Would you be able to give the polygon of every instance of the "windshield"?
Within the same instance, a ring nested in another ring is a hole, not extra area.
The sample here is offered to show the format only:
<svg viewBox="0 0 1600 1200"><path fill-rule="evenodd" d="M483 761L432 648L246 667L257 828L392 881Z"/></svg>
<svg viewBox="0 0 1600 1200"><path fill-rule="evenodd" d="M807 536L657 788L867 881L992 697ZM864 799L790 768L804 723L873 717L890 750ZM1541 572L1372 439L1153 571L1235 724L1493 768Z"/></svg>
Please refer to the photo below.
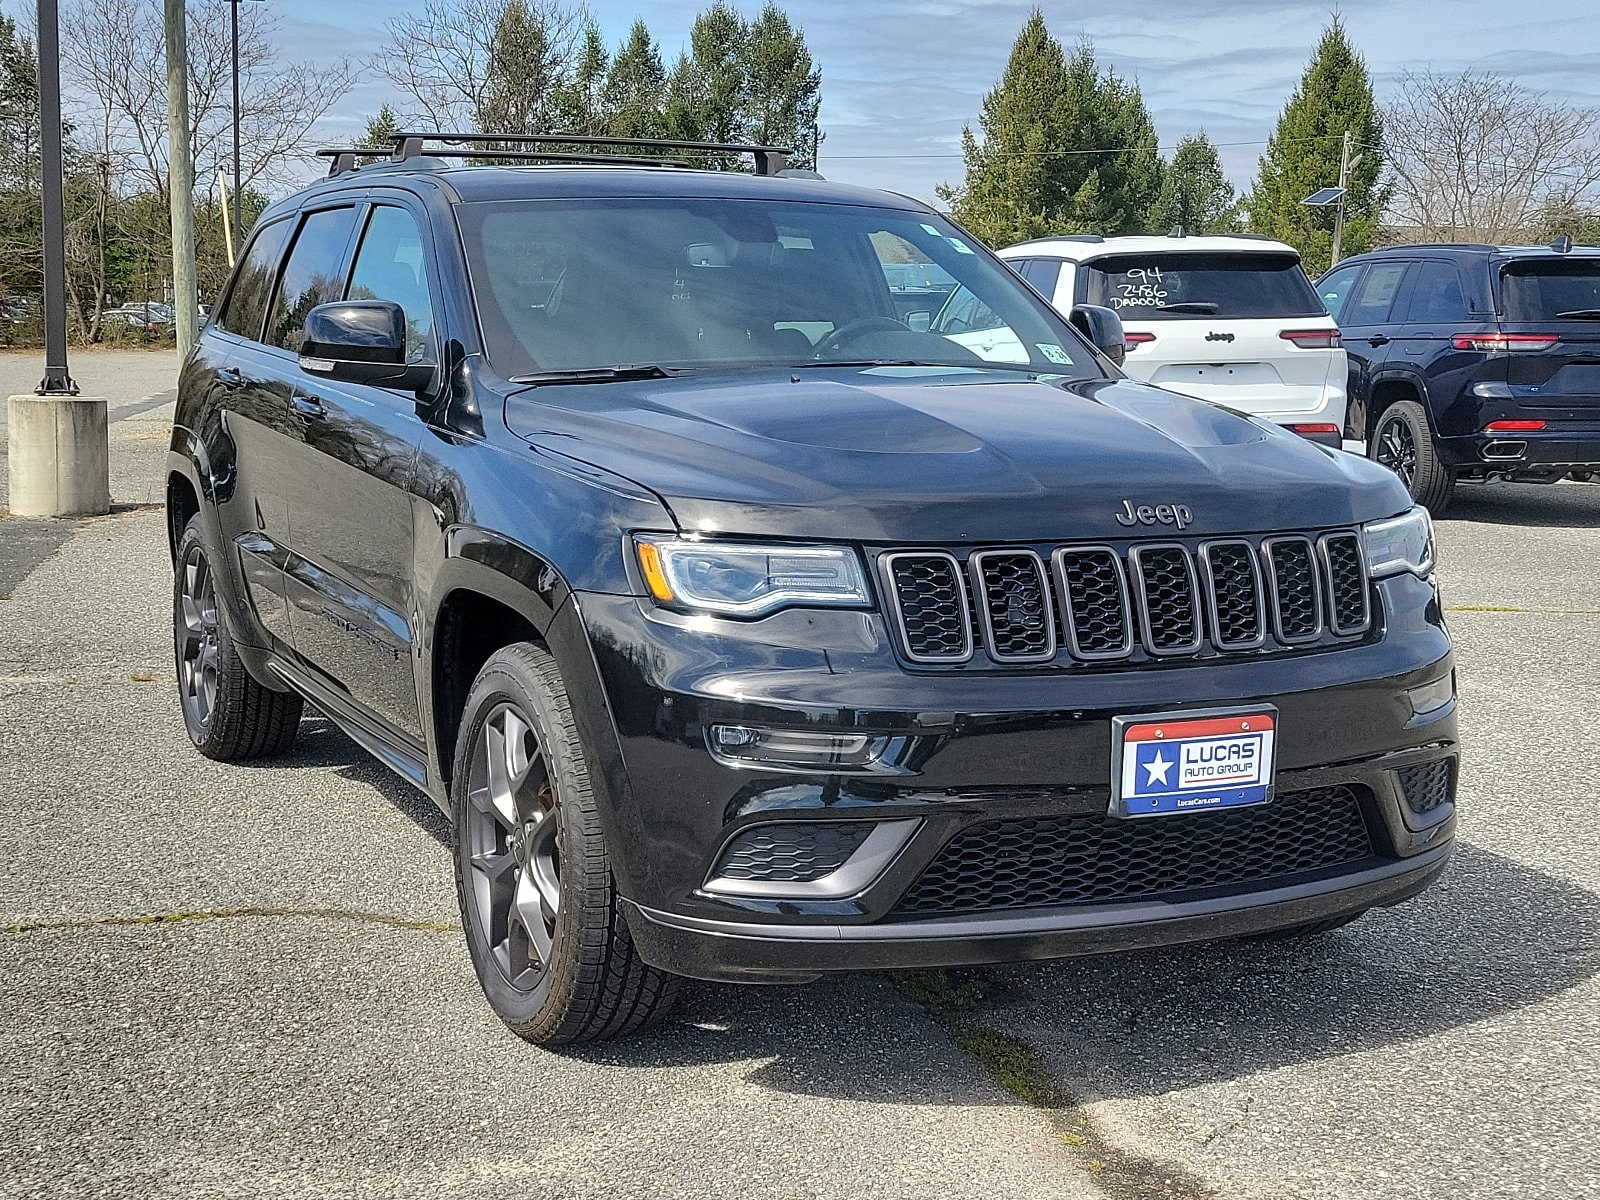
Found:
<svg viewBox="0 0 1600 1200"><path fill-rule="evenodd" d="M1326 315L1326 311L1295 257L1281 253L1197 252L1113 256L1091 261L1083 267L1087 280L1086 302L1112 308L1126 320L1306 317Z"/></svg>
<svg viewBox="0 0 1600 1200"><path fill-rule="evenodd" d="M978 250L954 227L930 214L845 205L681 198L586 199L469 203L458 208L489 358L508 377L644 365L701 369L755 365L802 366L840 362L883 362L972 367L986 363L1088 379L1104 374L1088 347L1011 272Z"/></svg>
<svg viewBox="0 0 1600 1200"><path fill-rule="evenodd" d="M1504 319L1514 322L1537 322L1558 319L1566 313L1588 313L1600 311L1600 259L1566 259L1562 260L1535 260L1509 263L1502 269L1501 288Z"/></svg>

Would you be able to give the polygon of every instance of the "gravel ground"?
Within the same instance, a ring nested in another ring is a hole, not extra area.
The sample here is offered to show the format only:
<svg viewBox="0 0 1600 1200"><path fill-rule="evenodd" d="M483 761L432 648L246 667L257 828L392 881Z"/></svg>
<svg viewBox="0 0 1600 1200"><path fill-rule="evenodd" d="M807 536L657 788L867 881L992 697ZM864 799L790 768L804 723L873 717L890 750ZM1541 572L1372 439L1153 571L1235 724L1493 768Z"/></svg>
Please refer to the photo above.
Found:
<svg viewBox="0 0 1600 1200"><path fill-rule="evenodd" d="M220 767L191 753L177 713L167 638L168 578L158 498L164 440L158 378L128 376L113 434L114 515L86 522L0 524L0 931L8 970L0 973L0 1196L155 1196L906 1197L942 1196L1396 1200L1406 1197L1576 1197L1600 1194L1600 825L1588 807L1600 788L1600 751L1589 738L1600 611L1600 485L1470 490L1439 528L1449 617L1460 644L1465 765L1460 851L1446 880L1416 901L1307 943L1242 943L951 975L963 1007L937 1021L882 979L859 975L795 990L695 987L661 1036L579 1053L549 1054L511 1038L480 999L460 940L442 823L431 803L387 775L326 722L312 718L293 757L266 766ZM992 1062L1004 1050L1032 1107L1001 1089L964 1044Z"/></svg>

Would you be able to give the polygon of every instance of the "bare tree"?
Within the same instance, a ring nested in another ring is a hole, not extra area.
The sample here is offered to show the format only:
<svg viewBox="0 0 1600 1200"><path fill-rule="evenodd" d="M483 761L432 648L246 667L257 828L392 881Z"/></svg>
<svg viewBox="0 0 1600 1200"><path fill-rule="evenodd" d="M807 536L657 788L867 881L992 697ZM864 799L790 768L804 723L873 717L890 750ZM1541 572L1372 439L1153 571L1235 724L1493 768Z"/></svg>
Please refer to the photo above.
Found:
<svg viewBox="0 0 1600 1200"><path fill-rule="evenodd" d="M543 97L507 96L507 81L518 74L504 61L495 36L513 3L517 3L522 24L537 30L544 46L536 78L547 82L563 80L569 75L584 40L584 10L549 0L427 0L421 10L392 17L387 23L392 42L373 59L377 67L409 101L408 107L436 130L474 131L483 127L486 114L534 107Z"/></svg>
<svg viewBox="0 0 1600 1200"><path fill-rule="evenodd" d="M165 194L169 153L165 117L164 43L160 0L74 0L63 15L63 66L78 111L104 142L99 148L115 162L130 164L137 177L123 185ZM292 165L314 126L351 87L358 73L348 58L324 65L282 60L278 48L278 17L266 6L241 5L240 17L242 175L246 185L295 179ZM232 160L230 0L200 0L189 5L191 139L198 177L209 195L219 168Z"/></svg>
<svg viewBox="0 0 1600 1200"><path fill-rule="evenodd" d="M1600 201L1600 111L1566 104L1492 73L1469 70L1456 76L1414 71L1402 77L1397 97L1384 108L1383 121L1389 151L1392 193L1388 214L1390 222L1421 240L1474 240L1495 243L1538 236L1554 210L1592 211Z"/></svg>

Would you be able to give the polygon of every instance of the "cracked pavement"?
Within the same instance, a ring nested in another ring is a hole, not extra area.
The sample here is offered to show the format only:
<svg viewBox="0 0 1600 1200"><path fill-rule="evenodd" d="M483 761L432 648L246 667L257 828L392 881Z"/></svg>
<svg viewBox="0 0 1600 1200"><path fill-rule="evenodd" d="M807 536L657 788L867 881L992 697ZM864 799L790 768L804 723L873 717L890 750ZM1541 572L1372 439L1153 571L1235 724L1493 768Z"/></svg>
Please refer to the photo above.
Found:
<svg viewBox="0 0 1600 1200"><path fill-rule="evenodd" d="M1570 1197L1600 1194L1600 820L1600 748L1587 736L1600 669L1600 485L1470 491L1439 528L1447 602L1460 649L1465 763L1459 856L1443 882L1418 900L1314 941L1228 944L953 974L982 993L962 1019L1025 1044L1069 1108L1043 1112L1012 1097L932 1019L881 976L850 976L803 988L690 987L675 1020L658 1036L560 1055L526 1046L502 1028L479 996L461 941L440 814L320 718L311 718L293 755L266 765L223 767L191 752L178 717L168 638L168 570L159 500L164 449L159 354L125 364L74 358L81 381L98 368L112 395L115 515L85 522L0 522L0 949L0 1196L397 1196L942 1198L946 1196L1398 1200L1411 1197ZM0 357L0 380L16 391L35 361Z"/></svg>

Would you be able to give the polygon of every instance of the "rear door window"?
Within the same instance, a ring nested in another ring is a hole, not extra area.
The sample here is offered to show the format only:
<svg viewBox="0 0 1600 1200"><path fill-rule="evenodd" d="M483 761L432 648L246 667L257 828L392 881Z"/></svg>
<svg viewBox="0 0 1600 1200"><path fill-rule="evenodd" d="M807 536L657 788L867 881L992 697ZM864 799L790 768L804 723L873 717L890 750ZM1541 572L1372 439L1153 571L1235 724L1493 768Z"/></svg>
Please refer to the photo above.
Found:
<svg viewBox="0 0 1600 1200"><path fill-rule="evenodd" d="M1061 268L1061 260L1041 258L1025 260L1018 264L1022 275L1046 300L1053 299Z"/></svg>
<svg viewBox="0 0 1600 1200"><path fill-rule="evenodd" d="M1296 257L1288 254L1219 251L1142 255L1115 255L1085 263L1085 302L1112 308L1124 318L1145 321L1170 319L1306 317L1327 315Z"/></svg>
<svg viewBox="0 0 1600 1200"><path fill-rule="evenodd" d="M285 266L268 324L268 343L298 353L304 339L304 322L311 309L321 304L340 300L343 292L345 257L355 225L356 210L352 207L314 211L304 219Z"/></svg>
<svg viewBox="0 0 1600 1200"><path fill-rule="evenodd" d="M1389 321L1403 281L1410 265L1407 261L1379 263L1371 266L1344 308L1341 323L1350 326L1361 326L1383 324Z"/></svg>
<svg viewBox="0 0 1600 1200"><path fill-rule="evenodd" d="M216 323L224 330L253 341L259 341L272 285L283 250L293 223L282 219L264 227L256 233Z"/></svg>
<svg viewBox="0 0 1600 1200"><path fill-rule="evenodd" d="M1415 272L1406 319L1408 323L1432 323L1465 321L1468 317L1467 307L1458 272L1453 263L1442 261L1427 261L1420 264Z"/></svg>
<svg viewBox="0 0 1600 1200"><path fill-rule="evenodd" d="M1317 287L1320 298L1332 316L1338 321L1343 321L1343 310L1351 289L1362 271L1364 264L1356 264L1332 272L1323 278Z"/></svg>
<svg viewBox="0 0 1600 1200"><path fill-rule="evenodd" d="M1500 279L1501 301L1504 318L1512 322L1535 322L1566 319L1594 319L1600 312L1600 259L1543 259L1511 262L1502 266Z"/></svg>

